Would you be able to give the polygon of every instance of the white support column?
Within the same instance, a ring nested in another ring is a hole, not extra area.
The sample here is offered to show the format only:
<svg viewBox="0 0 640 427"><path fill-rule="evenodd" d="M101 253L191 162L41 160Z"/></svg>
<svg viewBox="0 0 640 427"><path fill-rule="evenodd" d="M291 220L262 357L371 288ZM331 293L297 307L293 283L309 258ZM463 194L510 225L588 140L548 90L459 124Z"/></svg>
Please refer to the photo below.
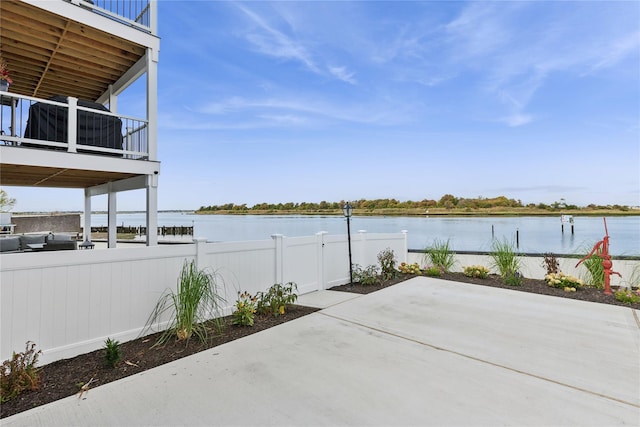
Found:
<svg viewBox="0 0 640 427"><path fill-rule="evenodd" d="M155 161L158 160L157 150L158 138L157 126L158 116L157 110L158 98L157 94L158 80L158 53L149 47L146 54L147 66L147 112L148 128L149 160Z"/></svg>
<svg viewBox="0 0 640 427"><path fill-rule="evenodd" d="M108 223L107 248L115 248L117 243L117 219L116 215L117 211L117 193L116 193L110 189L108 193Z"/></svg>
<svg viewBox="0 0 640 427"><path fill-rule="evenodd" d="M158 237L157 233L158 227L157 199L158 181L158 175L149 175L147 178L147 184L146 193L147 197L146 214L146 224L147 228L146 245L149 246L156 246L158 243Z"/></svg>
<svg viewBox="0 0 640 427"><path fill-rule="evenodd" d="M317 264L317 279L318 285L317 290L322 290L326 289L325 276L325 269L324 246L324 236L329 233L325 231L320 232L316 233L316 242Z"/></svg>
<svg viewBox="0 0 640 427"><path fill-rule="evenodd" d="M109 99L109 110L113 113L117 113L118 109L118 98L113 89L113 85L109 85L108 87Z"/></svg>
<svg viewBox="0 0 640 427"><path fill-rule="evenodd" d="M149 24L150 26L151 34L157 35L158 33L158 19L157 4L157 0L152 0L149 2L150 14L150 20Z"/></svg>
<svg viewBox="0 0 640 427"><path fill-rule="evenodd" d="M76 144L77 146L77 98L72 97L68 97L68 125L67 133L68 137L68 152L73 153L77 152Z"/></svg>
<svg viewBox="0 0 640 427"><path fill-rule="evenodd" d="M84 207L83 230L83 242L91 242L91 197L89 189L84 189Z"/></svg>
<svg viewBox="0 0 640 427"><path fill-rule="evenodd" d="M275 247L275 283L283 284L284 257L283 250L284 245L283 243L284 235L280 234L273 234L271 236L274 241Z"/></svg>

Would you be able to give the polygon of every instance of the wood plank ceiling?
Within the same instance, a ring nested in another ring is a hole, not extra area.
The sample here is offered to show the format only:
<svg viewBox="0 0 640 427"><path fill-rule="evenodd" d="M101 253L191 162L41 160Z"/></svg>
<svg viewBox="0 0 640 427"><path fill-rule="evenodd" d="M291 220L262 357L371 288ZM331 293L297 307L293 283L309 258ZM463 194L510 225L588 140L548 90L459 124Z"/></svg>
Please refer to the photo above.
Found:
<svg viewBox="0 0 640 427"><path fill-rule="evenodd" d="M18 165L3 165L0 169L0 181L4 185L9 186L32 187L69 188L86 188L111 182L133 177L135 174L88 170L55 168L49 167Z"/></svg>
<svg viewBox="0 0 640 427"><path fill-rule="evenodd" d="M16 0L0 0L0 51L7 64L13 83L10 90L15 93L47 99L54 95L64 95L92 101L97 99L119 78L144 55L145 49L141 46L120 38Z"/></svg>
<svg viewBox="0 0 640 427"><path fill-rule="evenodd" d="M54 95L72 96L81 99L94 101L107 91L109 85L115 82L145 54L144 47L118 37L16 0L0 0L0 52L7 63L13 83L10 88L10 92L46 99ZM102 171L19 165L2 163L0 169L0 181L3 185L12 186L74 188L85 188L134 176L134 174Z"/></svg>

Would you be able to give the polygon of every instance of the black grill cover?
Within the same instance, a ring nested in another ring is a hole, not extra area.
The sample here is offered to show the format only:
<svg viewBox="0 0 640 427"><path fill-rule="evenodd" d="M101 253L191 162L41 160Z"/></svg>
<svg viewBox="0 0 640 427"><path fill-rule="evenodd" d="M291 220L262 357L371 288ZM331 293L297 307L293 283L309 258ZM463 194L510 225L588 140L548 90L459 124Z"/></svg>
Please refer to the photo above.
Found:
<svg viewBox="0 0 640 427"><path fill-rule="evenodd" d="M77 144L114 149L122 149L122 122L119 118L86 111L78 109L77 132ZM67 121L68 109L54 105L43 103L35 103L29 109L29 115L24 137L29 138L64 143L68 142L67 127ZM109 112L107 108L100 104L83 100L78 100L78 106ZM67 97L58 95L49 99L53 101L67 103ZM78 147L79 152L83 151Z"/></svg>

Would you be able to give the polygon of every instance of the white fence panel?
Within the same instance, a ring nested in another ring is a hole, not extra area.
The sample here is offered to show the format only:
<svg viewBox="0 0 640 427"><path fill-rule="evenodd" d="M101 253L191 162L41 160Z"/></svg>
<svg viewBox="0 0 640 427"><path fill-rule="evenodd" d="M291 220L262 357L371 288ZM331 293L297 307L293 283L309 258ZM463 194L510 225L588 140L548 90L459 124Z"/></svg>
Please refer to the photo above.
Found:
<svg viewBox="0 0 640 427"><path fill-rule="evenodd" d="M318 236L306 237L283 238L283 283L292 282L296 283L300 294L311 292L319 289L318 276L318 264L319 260L317 247L318 243Z"/></svg>
<svg viewBox="0 0 640 427"><path fill-rule="evenodd" d="M349 268L346 235L330 236L323 232L314 236L290 238L280 237L264 241L212 243L197 239L194 244L78 251L2 254L0 266L0 353L2 360L8 359L14 351L23 351L27 340L34 342L43 350L42 364L102 348L106 338L126 341L139 336L160 297L169 290L175 290L180 272L185 261L196 260L197 266L217 273L220 279L220 292L226 301L223 314L231 314L239 291L247 291L252 294L266 290L275 283L296 282L300 294L347 283ZM406 234L369 234L359 242L361 257L366 263L377 263L376 254L389 246L398 254L406 243ZM161 327L166 318L159 321Z"/></svg>
<svg viewBox="0 0 640 427"><path fill-rule="evenodd" d="M253 295L268 288L275 283L276 269L275 260L275 245L273 241L267 240L263 241L230 242L218 243L207 243L201 246L199 253L201 261L201 268L205 268L216 274L222 297L224 298L224 314L228 315L232 312L239 292L248 292Z"/></svg>
<svg viewBox="0 0 640 427"><path fill-rule="evenodd" d="M349 266L347 240L347 236L326 235L324 238L324 284L323 288L326 289L336 286L345 284L349 282Z"/></svg>

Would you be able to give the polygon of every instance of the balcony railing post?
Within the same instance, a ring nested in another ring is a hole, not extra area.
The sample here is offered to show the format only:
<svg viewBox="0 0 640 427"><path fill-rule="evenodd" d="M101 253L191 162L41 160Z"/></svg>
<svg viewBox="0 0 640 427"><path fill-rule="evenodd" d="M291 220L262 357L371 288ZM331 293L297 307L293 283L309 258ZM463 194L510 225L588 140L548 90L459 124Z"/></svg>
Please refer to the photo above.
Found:
<svg viewBox="0 0 640 427"><path fill-rule="evenodd" d="M68 124L67 132L68 140L67 138L68 148L68 152L77 153L77 116L78 118L77 109L77 98L72 97L68 97L68 105L67 126Z"/></svg>

